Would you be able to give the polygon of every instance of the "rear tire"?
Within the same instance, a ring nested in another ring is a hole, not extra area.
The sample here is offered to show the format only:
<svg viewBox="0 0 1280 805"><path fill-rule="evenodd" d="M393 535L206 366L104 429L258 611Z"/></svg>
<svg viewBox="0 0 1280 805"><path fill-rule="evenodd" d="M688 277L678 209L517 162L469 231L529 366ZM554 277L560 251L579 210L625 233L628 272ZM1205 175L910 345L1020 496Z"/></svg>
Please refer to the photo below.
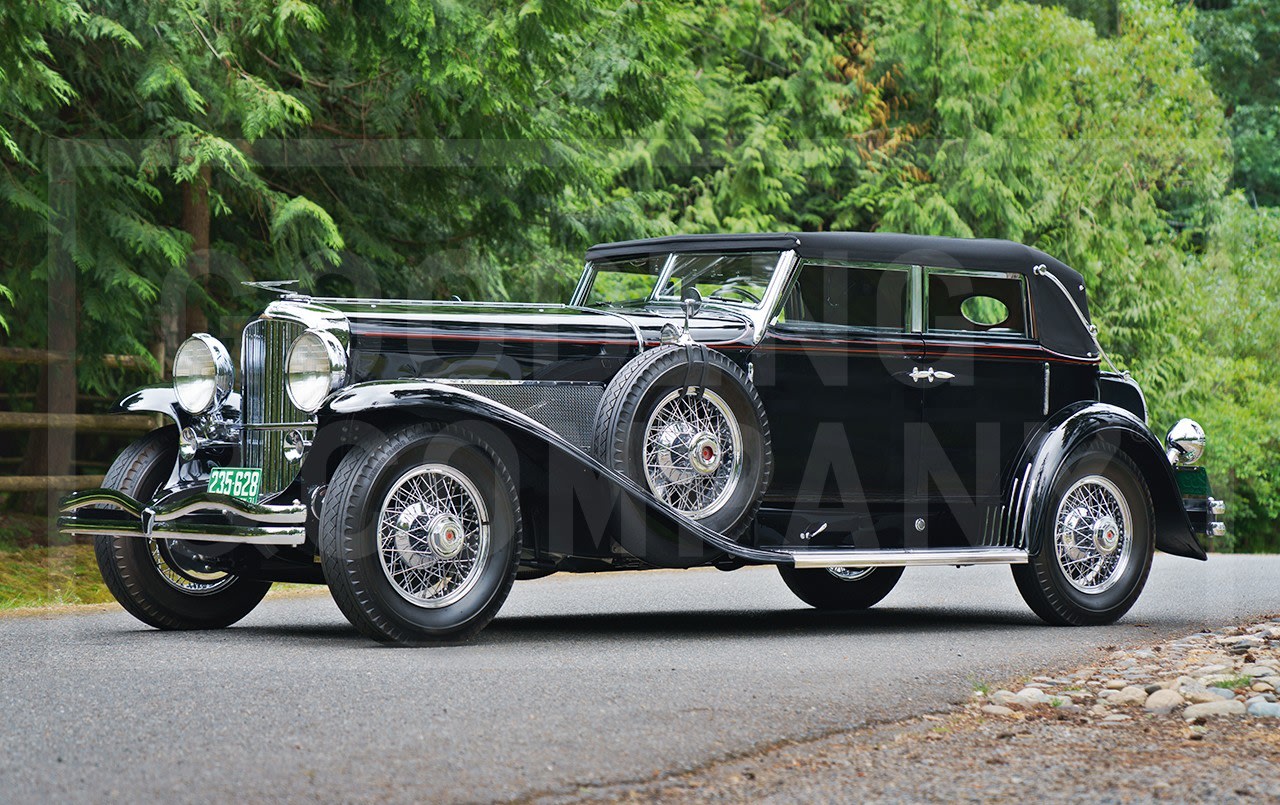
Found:
<svg viewBox="0 0 1280 805"><path fill-rule="evenodd" d="M421 424L396 429L375 443L357 445L343 457L326 493L320 520L318 542L325 577L338 608L361 633L377 641L407 645L443 645L461 643L475 636L492 620L509 593L516 576L521 545L521 516L515 485L500 458L484 441L464 430Z"/></svg>
<svg viewBox="0 0 1280 805"><path fill-rule="evenodd" d="M1011 566L1015 581L1025 601L1040 618L1053 625L1103 625L1113 623L1128 611L1139 597L1150 571L1155 542L1153 509L1148 488L1138 467L1128 455L1106 442L1093 441L1075 450L1062 465L1043 514L1038 549L1027 564Z"/></svg>
<svg viewBox="0 0 1280 805"><path fill-rule="evenodd" d="M105 584L119 603L140 621L161 630L198 630L223 628L240 620L255 608L270 588L271 582L246 579L225 573L206 573L190 567L171 551L173 541L126 537L97 536L94 543L96 559ZM105 477L103 486L124 493L143 503L150 502L171 473L177 454L177 435L175 427L167 427L155 431L130 445L116 458Z"/></svg>
<svg viewBox="0 0 1280 805"><path fill-rule="evenodd" d="M777 565L779 572L784 582L802 601L820 610L861 610L870 608L881 601L896 585L905 570L901 567L847 568L825 568L799 569L786 565Z"/></svg>

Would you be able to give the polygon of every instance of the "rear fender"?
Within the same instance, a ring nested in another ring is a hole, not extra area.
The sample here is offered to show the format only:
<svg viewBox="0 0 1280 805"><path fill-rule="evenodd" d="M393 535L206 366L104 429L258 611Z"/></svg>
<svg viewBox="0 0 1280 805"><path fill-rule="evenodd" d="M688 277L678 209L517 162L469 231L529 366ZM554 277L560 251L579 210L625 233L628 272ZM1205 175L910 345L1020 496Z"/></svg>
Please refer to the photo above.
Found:
<svg viewBox="0 0 1280 805"><path fill-rule="evenodd" d="M1174 472L1159 442L1143 422L1127 410L1105 403L1078 403L1062 410L1033 434L1024 447L1006 496L1010 535L1034 555L1040 548L1045 518L1052 516L1050 496L1063 463L1075 449L1091 439L1101 438L1110 442L1129 456L1139 468L1149 489L1154 510L1157 548L1169 554L1204 560L1208 557L1198 541L1184 506Z"/></svg>
<svg viewBox="0 0 1280 805"><path fill-rule="evenodd" d="M778 555L741 545L662 505L632 479L606 466L546 426L513 409L488 398L454 386L416 380L373 381L347 388L334 395L319 412L319 429L302 471L307 483L325 483L339 455L362 441L379 438L386 428L420 420L453 425L470 430L495 449L516 478L526 525L536 538L532 547L543 560L569 556L586 556L623 561L630 559L658 567L692 567L714 561L727 554L748 561L779 561Z"/></svg>

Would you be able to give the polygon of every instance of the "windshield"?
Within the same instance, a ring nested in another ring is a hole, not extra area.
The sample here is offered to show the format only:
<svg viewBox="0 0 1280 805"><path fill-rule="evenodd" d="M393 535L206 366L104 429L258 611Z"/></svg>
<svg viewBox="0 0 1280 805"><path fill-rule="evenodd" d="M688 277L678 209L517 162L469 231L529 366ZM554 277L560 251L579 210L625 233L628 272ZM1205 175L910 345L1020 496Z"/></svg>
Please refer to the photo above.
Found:
<svg viewBox="0 0 1280 805"><path fill-rule="evenodd" d="M635 306L654 301L679 302L682 292L689 287L695 287L705 300L753 308L761 306L766 291L781 258L781 252L700 253L659 254L593 261L587 269L590 274L584 304L597 307L616 307Z"/></svg>

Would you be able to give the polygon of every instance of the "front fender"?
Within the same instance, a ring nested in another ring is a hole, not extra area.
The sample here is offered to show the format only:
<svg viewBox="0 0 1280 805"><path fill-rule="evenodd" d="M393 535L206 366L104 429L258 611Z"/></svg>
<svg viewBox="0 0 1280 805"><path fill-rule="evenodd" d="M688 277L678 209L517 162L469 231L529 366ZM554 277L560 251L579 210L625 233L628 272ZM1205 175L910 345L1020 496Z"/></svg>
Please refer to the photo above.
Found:
<svg viewBox="0 0 1280 805"><path fill-rule="evenodd" d="M614 545L651 566L688 567L707 563L726 554L751 562L779 562L781 556L740 544L665 506L629 477L606 466L547 426L512 408L456 386L417 380L372 381L343 389L328 400L318 414L320 428L313 449L318 463L364 438L376 438L380 422L430 421L461 425L481 436L502 455L513 455L523 468L518 481L527 522L531 510L539 511L552 525L542 530L540 549L559 555L580 554L584 538L602 548L601 555L608 555ZM304 466L304 473L332 469Z"/></svg>
<svg viewBox="0 0 1280 805"><path fill-rule="evenodd" d="M168 384L160 384L140 388L122 398L113 405L108 413L157 413L167 417L180 427L188 416L178 403L173 387Z"/></svg>
<svg viewBox="0 0 1280 805"><path fill-rule="evenodd" d="M107 413L155 413L165 416L181 428L192 424L196 418L181 407L171 384L158 384L140 388L123 397L112 406ZM221 411L222 419L233 422L240 420L240 395L232 391L223 403Z"/></svg>
<svg viewBox="0 0 1280 805"><path fill-rule="evenodd" d="M1030 437L1015 467L1014 480L1009 486L1006 503L1012 537L1034 554L1039 550L1044 521L1051 507L1050 495L1063 463L1074 450L1088 440L1099 437L1109 440L1131 457L1142 473L1151 495L1156 527L1156 547L1167 553L1204 560L1208 557L1195 536L1195 532L1184 507L1175 475L1160 443L1143 422L1129 411L1107 403L1091 402L1069 406L1049 420Z"/></svg>

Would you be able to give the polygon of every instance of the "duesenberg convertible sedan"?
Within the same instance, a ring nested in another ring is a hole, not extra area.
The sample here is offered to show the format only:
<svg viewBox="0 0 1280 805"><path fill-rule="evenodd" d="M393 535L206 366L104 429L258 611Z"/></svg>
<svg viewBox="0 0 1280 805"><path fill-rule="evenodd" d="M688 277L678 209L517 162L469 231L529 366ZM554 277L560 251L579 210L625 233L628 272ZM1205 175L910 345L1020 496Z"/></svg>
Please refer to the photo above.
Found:
<svg viewBox="0 0 1280 805"><path fill-rule="evenodd" d="M211 334L195 334L175 353L171 385L143 388L120 401L117 411L159 413L173 422L130 445L112 464L102 488L69 495L60 510L63 533L94 536L100 570L118 602L143 622L162 629L223 628L250 613L274 581L324 583L357 630L377 640L409 644L455 642L474 636L495 616L515 581L558 572L773 565L797 597L820 609L866 609L889 593L907 566L1007 564L1030 608L1050 624L1112 623L1129 609L1146 583L1154 549L1204 560L1203 538L1223 532L1203 468L1204 432L1190 419L1176 423L1163 445L1149 430L1144 395L1128 374L1105 370L1080 273L1038 250L1010 242L850 232L672 237L595 246L569 303L532 304L313 298L262 282L281 295L242 331L238 358Z"/></svg>

